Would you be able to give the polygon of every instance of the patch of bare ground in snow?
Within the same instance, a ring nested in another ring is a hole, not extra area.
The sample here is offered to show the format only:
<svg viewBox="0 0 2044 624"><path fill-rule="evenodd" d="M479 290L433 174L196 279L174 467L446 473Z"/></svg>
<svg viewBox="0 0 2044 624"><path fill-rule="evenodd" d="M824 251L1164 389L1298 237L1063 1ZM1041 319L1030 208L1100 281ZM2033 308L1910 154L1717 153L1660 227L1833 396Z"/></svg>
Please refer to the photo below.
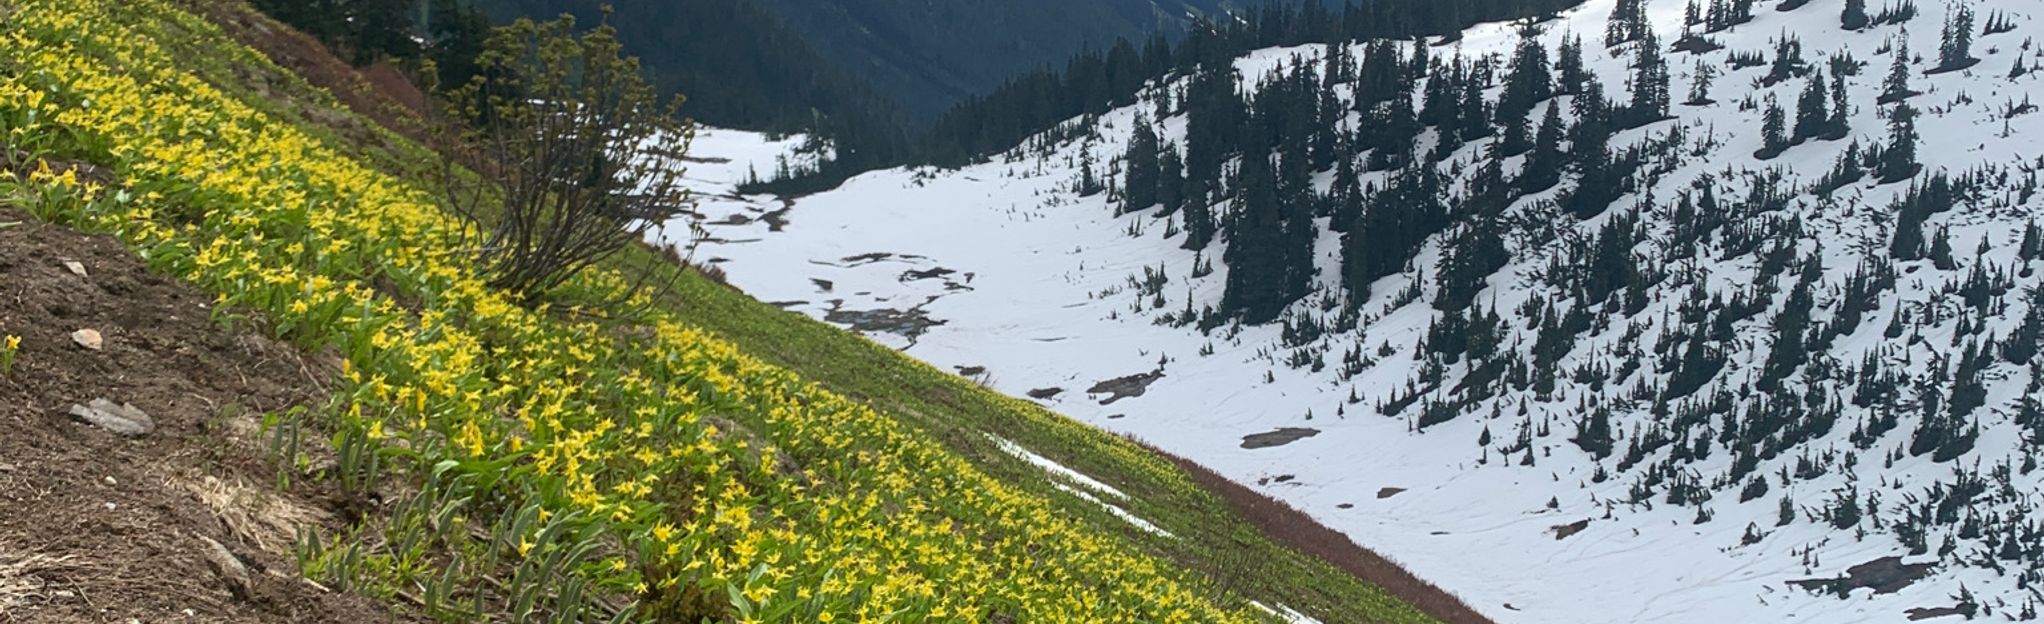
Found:
<svg viewBox="0 0 2044 624"><path fill-rule="evenodd" d="M0 222L19 222L0 230L0 332L23 338L16 368L0 382L0 589L0 623L146 622L335 623L410 621L369 598L329 591L300 578L290 551L297 529L311 526L330 533L340 528L336 500L318 492L279 492L258 429L261 414L324 403L333 367L241 327L231 333L209 320L208 298L171 278L149 274L121 244L106 236L90 236L35 221L15 209L0 207ZM122 435L81 421L70 409L102 398L140 410L154 426L141 435ZM86 349L70 337L79 329L92 329L104 336L99 350Z"/></svg>

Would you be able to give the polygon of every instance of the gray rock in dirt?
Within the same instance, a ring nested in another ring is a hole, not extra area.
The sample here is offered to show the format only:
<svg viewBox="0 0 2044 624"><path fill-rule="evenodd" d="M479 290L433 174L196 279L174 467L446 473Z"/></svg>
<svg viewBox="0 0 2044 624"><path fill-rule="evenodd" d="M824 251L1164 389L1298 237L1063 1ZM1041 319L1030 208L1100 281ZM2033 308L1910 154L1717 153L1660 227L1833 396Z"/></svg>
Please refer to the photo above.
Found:
<svg viewBox="0 0 2044 624"><path fill-rule="evenodd" d="M89 275L84 265L79 262L71 260L63 260L62 264L68 271L81 278L87 278Z"/></svg>
<svg viewBox="0 0 2044 624"><path fill-rule="evenodd" d="M81 329L71 333L71 339L79 346L87 349L97 351L102 349L104 344L104 340L102 336L98 331L91 329Z"/></svg>
<svg viewBox="0 0 2044 624"><path fill-rule="evenodd" d="M219 542L204 536L198 536L201 546L202 554L208 564L227 586L232 593L239 598L246 599L254 594L254 588L248 568L232 552Z"/></svg>
<svg viewBox="0 0 2044 624"><path fill-rule="evenodd" d="M144 436L152 432L155 426L153 420L144 412L128 404L116 404L104 398L93 399L88 405L72 404L69 414L76 420L122 435L134 437Z"/></svg>

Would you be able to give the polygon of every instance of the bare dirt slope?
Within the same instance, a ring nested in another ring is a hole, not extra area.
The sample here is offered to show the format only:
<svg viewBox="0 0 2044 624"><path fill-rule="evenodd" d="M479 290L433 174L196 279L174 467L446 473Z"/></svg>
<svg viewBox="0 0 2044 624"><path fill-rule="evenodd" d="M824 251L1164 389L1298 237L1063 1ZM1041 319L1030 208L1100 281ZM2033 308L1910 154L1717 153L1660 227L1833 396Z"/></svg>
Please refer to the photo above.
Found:
<svg viewBox="0 0 2044 624"><path fill-rule="evenodd" d="M369 598L331 592L299 578L289 552L298 527L339 528L327 498L314 493L279 493L258 431L261 414L323 403L332 368L251 331L246 322L229 332L209 319L209 299L173 279L149 274L118 241L43 224L12 208L0 207L0 239L0 332L22 337L18 364L0 384L0 622L377 622L401 619ZM71 415L72 405L89 405L95 398L133 406L154 421L151 432L124 436ZM71 335L84 328L101 334L99 350L83 347Z"/></svg>

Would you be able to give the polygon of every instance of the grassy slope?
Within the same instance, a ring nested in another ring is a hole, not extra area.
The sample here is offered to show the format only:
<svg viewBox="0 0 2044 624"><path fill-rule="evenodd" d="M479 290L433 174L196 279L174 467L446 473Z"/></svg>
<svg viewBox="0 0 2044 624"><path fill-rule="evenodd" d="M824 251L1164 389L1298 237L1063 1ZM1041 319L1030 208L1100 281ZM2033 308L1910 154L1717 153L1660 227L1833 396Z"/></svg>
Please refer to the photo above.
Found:
<svg viewBox="0 0 2044 624"><path fill-rule="evenodd" d="M761 302L691 271L677 276L667 303L683 316L761 358L914 425L1001 480L1059 500L1104 530L1116 532L1161 556L1213 579L1214 587L1266 603L1281 603L1329 623L1430 621L1411 606L1320 561L1279 545L1171 462L1131 442L1071 420L1027 402L1002 395L862 337ZM1054 488L1039 469L999 450L988 434L1003 437L1128 493L1125 507L1174 535L1169 537L1144 532L1082 500Z"/></svg>
<svg viewBox="0 0 2044 624"><path fill-rule="evenodd" d="M1410 606L1317 560L1283 547L1230 510L1230 506L1169 461L1124 440L980 386L857 335L763 303L691 271L673 271L671 292L664 302L682 317L735 343L746 352L916 426L1002 481L1059 501L1061 506L1109 533L1116 533L1213 580L1209 591L1286 605L1331 623L1429 621ZM275 106L266 111L315 129L333 144L393 174L424 184L433 168L430 153L355 115L335 114L339 103L322 92L302 90L303 82L270 80L212 55L201 55L193 69L215 84L257 90ZM1107 483L1130 495L1124 506L1176 536L1167 538L1142 531L1091 503L1051 486L1041 470L999 450L986 434L1000 436ZM184 0L222 6L228 11L247 11L245 4L216 0ZM621 263L638 266L642 258L632 256Z"/></svg>
<svg viewBox="0 0 2044 624"><path fill-rule="evenodd" d="M1215 580L1211 591L1236 593L1252 599L1285 604L1328 621L1425 621L1413 608L1324 564L1276 545L1166 460L1125 441L1072 422L1026 403L1004 397L856 336L771 307L691 273L677 273L669 305L677 315L725 337L752 354L848 396L869 402L881 411L919 429L1001 481L1056 501L1058 508L1101 532L1118 535L1181 566L1209 573ZM418 182L433 167L430 153L344 111L325 93L305 88L303 83L249 71L233 54L190 54L190 71L284 119L377 168ZM999 435L1122 489L1132 497L1122 505L1176 535L1174 539L1141 532L1096 506L1054 489L1038 469L1000 452L984 434Z"/></svg>

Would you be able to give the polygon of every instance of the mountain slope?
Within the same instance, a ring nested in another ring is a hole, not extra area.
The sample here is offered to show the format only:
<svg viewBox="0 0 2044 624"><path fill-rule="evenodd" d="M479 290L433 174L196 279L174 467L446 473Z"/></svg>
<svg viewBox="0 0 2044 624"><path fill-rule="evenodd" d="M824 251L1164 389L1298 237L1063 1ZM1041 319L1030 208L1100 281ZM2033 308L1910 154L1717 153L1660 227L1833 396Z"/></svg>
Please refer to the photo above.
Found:
<svg viewBox="0 0 2044 624"><path fill-rule="evenodd" d="M691 0L687 2L598 2L594 0L481 0L481 5L502 20L517 16L548 17L567 11L592 20L599 5L613 5L624 40L675 87L716 108L700 118L720 124L759 128L760 123L745 116L794 106L819 108L827 114L876 97L911 120L928 120L969 96L989 91L1010 77L1062 60L1086 47L1105 48L1121 37L1139 41L1154 32L1180 34L1198 15L1216 15L1259 3L1228 0L1085 0L940 2L813 0ZM793 83L795 77L823 73L822 88ZM888 121L884 115L859 122Z"/></svg>
<svg viewBox="0 0 2044 624"><path fill-rule="evenodd" d="M866 77L881 92L892 94L918 118L931 118L968 97L989 91L1015 75L1060 61L1084 48L1106 48L1118 38L1141 40L1154 31L1174 36L1183 32L1195 16L1216 16L1258 4L1261 0L1054 0L1027 2L988 0L937 3L894 0L875 2L846 2L842 0L761 0L769 8L848 69Z"/></svg>
<svg viewBox="0 0 2044 624"><path fill-rule="evenodd" d="M1198 100L1198 76L1177 75L1136 105L1073 121L981 166L878 171L793 203L775 226L723 218L756 210L749 201L707 201L715 241L704 249L751 294L868 334L935 364L986 375L995 387L1104 428L1145 439L1302 508L1504 622L1897 621L1942 613L2034 614L2044 529L2036 524L2040 378L2036 153L2036 7L2008 0L1926 4L1912 20L1872 6L1867 24L1842 29L1840 2L1712 3L1690 27L1681 3L1595 0L1542 25L1533 40L1552 59L1577 35L1587 78L1519 103L1529 149L1493 157L1513 129L1495 125L1521 39L1512 25L1480 25L1446 46L1351 44L1337 55L1365 68L1326 77L1323 46L1262 50L1235 61L1232 83L1255 95L1242 119L1271 134L1198 139L1222 113ZM1215 172L1180 210L1123 204L1133 127L1147 120L1187 166L1204 158ZM1327 85L1335 105L1283 121L1287 84ZM1317 163L1291 182L1320 128L1336 129L1331 161L1356 163L1352 193L1340 166ZM1210 208L1219 236L1199 252L1184 248L1198 209ZM1373 59L1396 59L1397 86L1357 83ZM1250 240L1269 201L1286 237ZM1666 82L1639 70L1646 45L1666 59ZM1251 287L1303 275L1302 289L1269 296ZM1903 40L1918 55L1900 55L1906 92L1886 78ZM1918 136L1913 157L1897 147L1911 120ZM1939 30L1964 32L1977 41L1954 50ZM1403 105L1411 136L1385 133ZM1553 143L1533 136L1552 105ZM1702 67L1716 85L1688 98ZM1273 173L1242 163L1274 152ZM1791 130L1796 109L1826 111ZM1556 184L1539 183L1558 158Z"/></svg>
<svg viewBox="0 0 2044 624"><path fill-rule="evenodd" d="M909 621L1276 622L1293 606L1346 614L1336 621L1432 622L1404 599L1273 540L1168 458L939 372L855 336L769 308L676 263L656 264L653 276L675 287L621 308L619 264L584 271L537 309L513 303L469 267L464 224L436 207L437 157L368 120L180 5L158 0L17 0L0 27L0 119L11 131L0 201L42 221L105 234L103 251L213 297L205 317L167 324L258 328L332 362L244 376L330 384L331 397L296 410L228 384L202 396L179 390L165 401L279 410L261 416L266 478L333 497L340 527L262 527L324 595L330 588L387 600L405 617L443 621L845 621L863 617ZM45 327L29 335L21 372L48 374L51 349L75 347ZM699 182L729 187L753 158L694 157ZM96 489L105 473L31 468L4 477L44 491L43 477L88 478ZM136 351L110 331L105 355L73 354L73 361L187 351L173 343ZM157 433L226 439L181 409ZM76 273L45 257L31 271L62 285ZM748 136L767 159L803 143ZM235 362L277 364L259 345L239 344ZM264 592L197 611L224 616L238 604L288 597ZM30 298L14 305L30 315L76 316ZM69 562L58 552L26 560L32 575ZM248 439L244 416L222 413L230 438ZM634 267L656 252L634 247L623 252ZM22 561L8 561L3 580L21 580ZM235 21L265 35L280 25ZM225 505L263 500L251 491Z"/></svg>
<svg viewBox="0 0 2044 624"><path fill-rule="evenodd" d="M809 128L820 114L877 132L900 132L906 121L892 95L884 95L851 67L826 54L804 33L788 28L778 15L750 0L689 0L685 2L608 2L593 0L478 0L477 4L499 22L522 17L544 20L568 13L589 24L605 18L600 11L607 6L615 10L610 19L631 54L641 57L650 76L664 89L690 97L684 112L707 123L767 130L792 131Z"/></svg>

